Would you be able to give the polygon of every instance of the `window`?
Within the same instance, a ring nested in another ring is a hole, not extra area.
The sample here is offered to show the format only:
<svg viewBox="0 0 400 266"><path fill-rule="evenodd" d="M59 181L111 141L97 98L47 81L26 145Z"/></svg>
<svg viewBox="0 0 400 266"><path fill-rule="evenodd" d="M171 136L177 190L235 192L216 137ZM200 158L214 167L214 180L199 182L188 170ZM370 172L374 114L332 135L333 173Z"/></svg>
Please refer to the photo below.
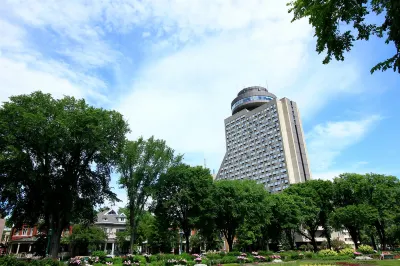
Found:
<svg viewBox="0 0 400 266"><path fill-rule="evenodd" d="M25 227L22 231L22 235L27 235L28 233L28 229L26 228Z"/></svg>

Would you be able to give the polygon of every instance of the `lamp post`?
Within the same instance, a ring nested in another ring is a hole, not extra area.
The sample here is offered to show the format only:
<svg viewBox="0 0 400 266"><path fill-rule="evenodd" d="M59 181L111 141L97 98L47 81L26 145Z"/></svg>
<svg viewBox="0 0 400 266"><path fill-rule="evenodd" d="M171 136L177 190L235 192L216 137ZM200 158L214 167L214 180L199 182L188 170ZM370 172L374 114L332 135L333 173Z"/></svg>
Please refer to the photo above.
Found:
<svg viewBox="0 0 400 266"><path fill-rule="evenodd" d="M184 233L185 232L181 231L179 233L180 237L179 250L179 255L181 255L182 251L182 237Z"/></svg>

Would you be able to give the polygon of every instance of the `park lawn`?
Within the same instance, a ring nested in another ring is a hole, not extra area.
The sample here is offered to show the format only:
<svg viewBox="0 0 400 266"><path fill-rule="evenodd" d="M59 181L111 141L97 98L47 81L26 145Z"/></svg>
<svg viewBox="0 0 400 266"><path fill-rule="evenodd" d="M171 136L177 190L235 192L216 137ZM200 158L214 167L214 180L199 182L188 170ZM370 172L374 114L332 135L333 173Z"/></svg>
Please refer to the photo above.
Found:
<svg viewBox="0 0 400 266"><path fill-rule="evenodd" d="M400 260L396 260L394 259L392 260L380 260L360 261L355 260L341 261L336 261L316 260L299 260L290 265L290 262L286 263L282 263L282 265L291 266L312 265L316 265L320 264L325 265L327 264L336 265L340 266L341 265L336 263L341 263L346 262L350 264L357 264L364 265L369 266L367 265L386 266L400 266Z"/></svg>
<svg viewBox="0 0 400 266"><path fill-rule="evenodd" d="M315 260L299 260L297 261L290 262L274 263L260 263L256 265L259 266L269 266L273 265L280 266L307 266L305 265L313 266L322 265L320 266L327 265L335 265L339 266L341 265L336 263L340 262L339 263L347 262L350 264L357 264L369 266L400 266L400 260L382 260L360 261L353 260L345 261L337 261ZM238 263L234 263L230 264L224 264L221 266L240 266L240 264ZM257 264L252 264L248 263L250 264L241 264L244 266L254 266ZM106 264L102 264L98 263L93 265L95 266L103 266ZM122 264L117 263L119 264L113 264L113 266L125 266Z"/></svg>

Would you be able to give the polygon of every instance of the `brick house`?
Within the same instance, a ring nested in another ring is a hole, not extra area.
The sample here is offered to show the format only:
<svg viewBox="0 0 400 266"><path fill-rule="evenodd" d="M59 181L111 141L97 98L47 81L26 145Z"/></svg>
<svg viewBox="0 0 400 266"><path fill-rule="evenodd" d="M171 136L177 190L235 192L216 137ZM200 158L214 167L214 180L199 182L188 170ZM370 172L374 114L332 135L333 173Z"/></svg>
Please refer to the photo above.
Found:
<svg viewBox="0 0 400 266"><path fill-rule="evenodd" d="M25 225L18 229L16 228L12 228L11 233L11 238L9 242L8 249L8 253L21 254L19 253L26 254L30 254L34 253L37 242L41 235L45 235L47 232L40 231L37 226L30 227L30 226ZM72 226L70 226L62 232L62 236L66 236L72 233Z"/></svg>

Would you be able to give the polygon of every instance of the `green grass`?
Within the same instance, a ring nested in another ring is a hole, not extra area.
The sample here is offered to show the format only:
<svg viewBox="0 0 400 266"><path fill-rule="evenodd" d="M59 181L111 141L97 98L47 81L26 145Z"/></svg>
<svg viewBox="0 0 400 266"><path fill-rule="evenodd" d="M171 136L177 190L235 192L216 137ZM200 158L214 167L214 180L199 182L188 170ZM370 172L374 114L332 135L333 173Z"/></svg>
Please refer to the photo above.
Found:
<svg viewBox="0 0 400 266"><path fill-rule="evenodd" d="M351 264L358 264L368 266L400 266L400 261L398 260L381 260L361 261L353 260L341 261L337 261L315 260L298 260L298 261L278 263L274 263L268 262L270 263L248 264L241 264L244 266L269 266L273 265L280 266L304 266L311 265L309 266L322 265L320 266L327 265L335 265L339 266L341 265L336 263L341 262L347 262ZM221 266L240 266L240 264L236 263L233 263L229 264L224 264ZM113 266L123 266L123 264L113 264ZM104 264L95 264L95 266L106 265Z"/></svg>

